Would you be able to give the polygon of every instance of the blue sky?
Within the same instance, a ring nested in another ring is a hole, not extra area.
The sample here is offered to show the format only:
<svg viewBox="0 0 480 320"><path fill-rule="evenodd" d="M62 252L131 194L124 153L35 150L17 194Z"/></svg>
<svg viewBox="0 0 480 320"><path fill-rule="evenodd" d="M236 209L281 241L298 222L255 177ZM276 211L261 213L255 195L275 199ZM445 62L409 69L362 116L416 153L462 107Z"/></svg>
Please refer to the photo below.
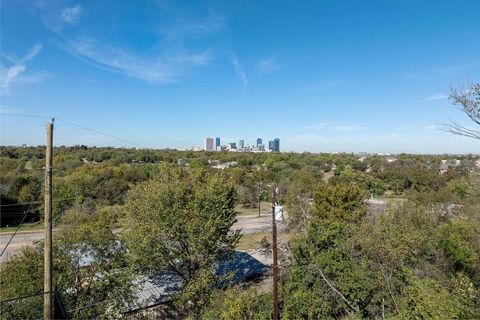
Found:
<svg viewBox="0 0 480 320"><path fill-rule="evenodd" d="M450 104L446 96L451 85L463 85L480 80L480 21L480 1L401 0L379 1L344 0L290 1L73 1L41 0L37 1L3 0L1 8L1 131L1 144L43 144L45 119L8 116L4 113L50 115L129 140L146 147L170 147L185 148L202 144L205 137L221 137L224 142L244 140L251 144L258 136L266 140L280 137L283 151L345 151L433 153L480 153L480 143L472 139L450 135L439 130L436 124L453 119L472 127L464 114ZM55 145L85 144L122 146L128 144L58 121L55 133Z"/></svg>

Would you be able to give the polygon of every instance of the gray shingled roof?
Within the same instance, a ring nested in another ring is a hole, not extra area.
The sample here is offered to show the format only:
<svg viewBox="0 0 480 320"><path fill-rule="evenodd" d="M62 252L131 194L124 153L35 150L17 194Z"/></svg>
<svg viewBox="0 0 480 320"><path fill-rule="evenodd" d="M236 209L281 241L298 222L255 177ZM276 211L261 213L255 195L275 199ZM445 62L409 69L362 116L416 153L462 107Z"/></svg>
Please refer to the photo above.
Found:
<svg viewBox="0 0 480 320"><path fill-rule="evenodd" d="M446 162L445 162L441 164L439 168L439 170L448 170L449 166L450 165Z"/></svg>
<svg viewBox="0 0 480 320"><path fill-rule="evenodd" d="M182 290L183 286L183 279L177 274L169 270L165 270L150 277L139 278L136 282L139 287L138 291L134 295L134 300L129 306L127 312L131 312L138 309L150 307L170 301L174 295ZM225 276L232 272L232 277L218 285L222 287L233 284L237 284L246 281L262 276L268 271L269 267L259 261L246 252L236 251L230 260L221 261L217 267L216 273L220 276Z"/></svg>

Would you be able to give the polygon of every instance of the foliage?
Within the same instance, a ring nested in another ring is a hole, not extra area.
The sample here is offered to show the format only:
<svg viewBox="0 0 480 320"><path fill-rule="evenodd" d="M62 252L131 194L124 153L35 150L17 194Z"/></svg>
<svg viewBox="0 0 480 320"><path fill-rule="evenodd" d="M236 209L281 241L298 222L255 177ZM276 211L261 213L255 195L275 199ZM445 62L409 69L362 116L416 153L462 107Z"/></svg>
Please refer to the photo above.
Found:
<svg viewBox="0 0 480 320"><path fill-rule="evenodd" d="M105 314L113 314L115 310L121 310L129 300L133 288L130 274L126 268L124 257L125 251L119 243L111 223L111 213L107 210L98 210L93 206L85 205L68 211L62 219L63 228L55 233L54 241L53 264L54 288L60 292L70 317L74 319L83 319ZM11 299L43 292L43 246L39 245L35 247L26 247L15 256L1 265L0 292L0 300ZM41 313L41 309L32 311ZM93 307L82 308L89 305Z"/></svg>
<svg viewBox="0 0 480 320"><path fill-rule="evenodd" d="M270 319L272 313L271 294L260 294L253 288L244 289L240 287L236 288L231 288L227 290L218 291L214 294L209 302L209 307L205 309L201 316L201 319L210 320L249 319Z"/></svg>
<svg viewBox="0 0 480 320"><path fill-rule="evenodd" d="M125 216L122 225L122 236L128 248L132 263L141 273L149 275L167 268L177 273L184 281L185 290L179 298L182 302L191 301L196 309L200 307L214 286L216 278L214 267L218 260L229 256L239 239L239 232L231 232L230 227L236 221L234 207L236 199L235 187L230 181L218 175L207 175L204 169L187 173L171 167L165 166L157 177L134 187L127 195L124 211Z"/></svg>

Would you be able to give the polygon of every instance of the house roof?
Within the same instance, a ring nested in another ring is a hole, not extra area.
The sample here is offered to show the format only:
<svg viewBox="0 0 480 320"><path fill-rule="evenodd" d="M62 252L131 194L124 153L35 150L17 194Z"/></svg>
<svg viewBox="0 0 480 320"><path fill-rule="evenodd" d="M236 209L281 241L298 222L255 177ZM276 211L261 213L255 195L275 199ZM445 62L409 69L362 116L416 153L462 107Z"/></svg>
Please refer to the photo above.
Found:
<svg viewBox="0 0 480 320"><path fill-rule="evenodd" d="M448 170L449 166L450 165L446 162L445 162L441 164L439 168L439 170Z"/></svg>
<svg viewBox="0 0 480 320"><path fill-rule="evenodd" d="M134 294L134 301L129 304L128 308L125 312L132 312L136 310L150 307L170 301L174 295L178 293L182 290L184 283L183 279L175 272L168 270L164 270L152 276L148 277L139 278L135 281L139 288ZM259 261L246 252L239 251L235 251L231 259L220 261L215 272L219 276L226 276L231 274L231 277L219 284L220 287L235 284L254 279L263 275L269 270L269 267Z"/></svg>

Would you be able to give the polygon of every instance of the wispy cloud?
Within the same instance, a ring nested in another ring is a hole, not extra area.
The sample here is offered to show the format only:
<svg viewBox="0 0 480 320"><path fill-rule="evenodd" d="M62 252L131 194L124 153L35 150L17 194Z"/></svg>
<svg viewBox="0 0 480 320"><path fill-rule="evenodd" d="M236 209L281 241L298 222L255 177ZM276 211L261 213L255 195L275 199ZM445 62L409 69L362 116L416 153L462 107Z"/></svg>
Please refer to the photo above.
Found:
<svg viewBox="0 0 480 320"><path fill-rule="evenodd" d="M357 125L334 125L330 127L331 130L336 131L350 132L359 131L365 129L364 127Z"/></svg>
<svg viewBox="0 0 480 320"><path fill-rule="evenodd" d="M57 33L62 33L63 29L69 26L73 26L77 25L81 17L85 11L83 7L79 5L75 5L75 6L63 8L59 12L58 8L53 9L43 16L43 20L45 25L51 30Z"/></svg>
<svg viewBox="0 0 480 320"><path fill-rule="evenodd" d="M248 84L248 79L245 71L243 67L239 61L238 57L234 55L232 55L231 60L231 62L233 66L235 71L239 77L242 82L244 89Z"/></svg>
<svg viewBox="0 0 480 320"><path fill-rule="evenodd" d="M355 84L355 81L350 79L351 80L343 79L326 79L311 84L306 86L304 90L304 92L310 93L314 93L326 91L332 91L332 89L340 88L344 86L347 86Z"/></svg>
<svg viewBox="0 0 480 320"><path fill-rule="evenodd" d="M353 132L362 130L367 129L364 127L359 125L351 124L334 124L326 122L318 122L313 124L306 127L307 131L316 132L314 131L331 132Z"/></svg>
<svg viewBox="0 0 480 320"><path fill-rule="evenodd" d="M185 37L196 37L209 36L224 28L225 24L225 19L223 15L214 12L210 12L206 18L202 19L195 19L191 17L187 17L179 18L177 22L163 29L162 32L165 35L167 39L174 40Z"/></svg>
<svg viewBox="0 0 480 320"><path fill-rule="evenodd" d="M21 77L19 76L27 70L27 63L31 60L40 52L42 48L42 44L36 44L31 48L30 48L26 55L22 58L14 63L12 66L8 67L1 66L1 75L0 86L2 89L2 93L8 93L10 89L10 84L13 82L23 82ZM27 80L29 78L24 78L23 80Z"/></svg>
<svg viewBox="0 0 480 320"><path fill-rule="evenodd" d="M460 75L460 76L473 71L478 67L478 63L464 63L460 64L455 64L449 65L439 66L418 71L419 70L408 72L402 75L402 78L406 80L415 80L413 81L421 80L419 81L429 80L433 78L437 78L440 76L446 76L451 77L456 75Z"/></svg>
<svg viewBox="0 0 480 320"><path fill-rule="evenodd" d="M183 63L193 65L205 65L209 63L212 59L212 55L210 51L206 51L204 52L190 54L192 53L183 53L172 55L170 58L170 60L176 63Z"/></svg>
<svg viewBox="0 0 480 320"><path fill-rule="evenodd" d="M423 130L427 132L431 132L435 131L439 129L438 125L434 124L429 124L431 125L427 125L423 127Z"/></svg>
<svg viewBox="0 0 480 320"><path fill-rule="evenodd" d="M422 100L423 101L427 102L430 101L444 100L448 98L448 95L444 93L440 93L438 94L432 95Z"/></svg>
<svg viewBox="0 0 480 320"><path fill-rule="evenodd" d="M86 11L81 5L60 8L52 4L43 9L42 17L45 25L57 35L55 42L60 47L83 62L102 70L151 82L162 83L170 83L175 82L183 75L189 72L193 66L207 65L212 59L213 55L210 49L197 50L193 52L187 48L188 41L184 37L193 36L208 35L213 33L224 26L224 19L222 15L212 12L207 13L204 18L196 19L182 10L166 4L164 10L154 14L159 17L153 22L149 22L147 26L153 30L161 27L160 37L146 50L141 51L149 54L139 53L131 46L119 46L99 40L102 35L100 30L93 31L91 27L86 24L80 28L66 28L79 24ZM179 11L178 15L169 13Z"/></svg>
<svg viewBox="0 0 480 320"><path fill-rule="evenodd" d="M278 68L278 64L276 60L276 58L272 57L271 58L265 59L258 61L258 67L261 73L266 74L271 73L277 70Z"/></svg>
<svg viewBox="0 0 480 320"><path fill-rule="evenodd" d="M175 74L172 67L163 62L143 59L116 47L101 43L89 38L70 42L66 49L79 58L103 70L109 71L152 82L153 81L163 83L173 82Z"/></svg>
<svg viewBox="0 0 480 320"><path fill-rule="evenodd" d="M76 6L63 9L61 16L64 22L69 24L71 25L75 25L79 20L84 10L80 5L76 5Z"/></svg>

